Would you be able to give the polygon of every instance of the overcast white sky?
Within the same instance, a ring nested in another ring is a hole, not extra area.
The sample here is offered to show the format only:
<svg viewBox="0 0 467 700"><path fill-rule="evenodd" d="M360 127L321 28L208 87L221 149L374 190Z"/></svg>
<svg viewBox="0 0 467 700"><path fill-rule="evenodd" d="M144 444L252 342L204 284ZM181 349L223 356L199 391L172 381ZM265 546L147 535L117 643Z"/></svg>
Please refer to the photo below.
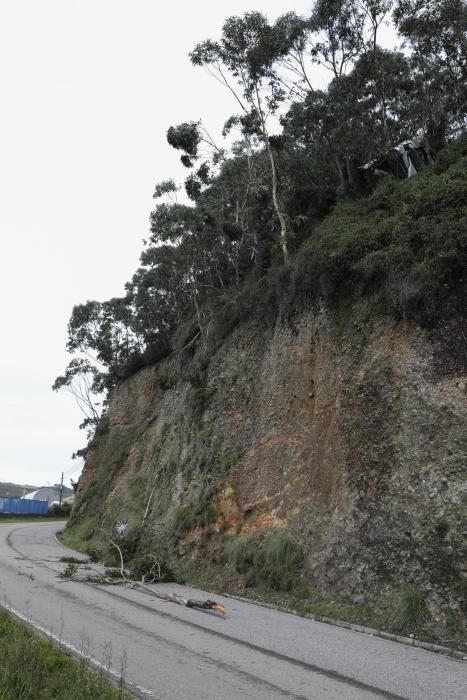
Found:
<svg viewBox="0 0 467 700"><path fill-rule="evenodd" d="M76 429L82 418L70 395L50 391L55 377L62 373L69 359L65 351L67 322L74 304L120 295L137 266L143 238L147 235L154 185L162 179L186 177L176 152L166 144L165 134L169 125L202 117L212 132L216 134L227 117L236 111L231 97L202 69L192 68L187 54L201 39L218 36L225 17L253 10L263 11L272 19L289 10L307 14L312 0L208 0L164 2L145 0L0 0L0 228L2 247L0 259L0 295L2 330L0 349L0 481L36 484L59 481L61 471L73 468L71 453L85 444L85 435Z"/></svg>

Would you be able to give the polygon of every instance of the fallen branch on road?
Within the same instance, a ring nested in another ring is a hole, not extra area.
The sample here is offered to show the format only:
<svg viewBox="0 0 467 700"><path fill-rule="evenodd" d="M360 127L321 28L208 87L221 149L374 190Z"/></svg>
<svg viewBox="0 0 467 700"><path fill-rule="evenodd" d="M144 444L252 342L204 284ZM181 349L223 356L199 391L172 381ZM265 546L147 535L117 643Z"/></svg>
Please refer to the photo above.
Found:
<svg viewBox="0 0 467 700"><path fill-rule="evenodd" d="M141 583L132 583L132 588L140 588L149 594L157 598L168 602L172 602L190 608L207 609L217 611L224 615L226 614L225 606L209 599L204 601L194 599L186 598L176 594L170 594L158 592Z"/></svg>
<svg viewBox="0 0 467 700"><path fill-rule="evenodd" d="M119 570L120 577L115 578L98 572L82 577L78 575L78 565L73 564L73 570L70 571L70 565L66 576L61 575L62 581L77 581L87 583L111 585L124 584L134 589L139 589L143 591L147 594L166 602L172 602L187 608L206 610L212 610L226 616L226 610L224 605L215 601L209 599L205 600L198 600L184 597L174 593L165 593L154 590L146 584L143 577L141 582L133 580L129 578L125 569L122 555L120 547L111 541L111 543L119 550L121 566ZM154 556L155 561L154 568L160 568L157 560Z"/></svg>

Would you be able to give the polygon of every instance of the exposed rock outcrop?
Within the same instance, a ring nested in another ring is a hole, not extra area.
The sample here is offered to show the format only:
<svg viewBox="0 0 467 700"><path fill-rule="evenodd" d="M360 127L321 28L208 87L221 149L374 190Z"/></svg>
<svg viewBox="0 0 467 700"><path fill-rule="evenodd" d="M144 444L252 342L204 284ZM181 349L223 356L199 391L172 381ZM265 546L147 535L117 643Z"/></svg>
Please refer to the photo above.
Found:
<svg viewBox="0 0 467 700"><path fill-rule="evenodd" d="M143 535L150 543L173 508L208 498L215 514L212 527L228 535L256 533L270 528L289 531L304 549L306 578L329 595L377 604L385 592L411 582L422 590L435 616L462 616L462 597L467 576L466 543L467 381L465 347L461 330L454 325L434 333L375 313L361 307L304 313L292 322L279 322L273 330L262 330L254 323L237 328L202 368L196 358L172 357L125 380L115 389L108 412L93 441L80 482L71 527L83 527L88 521L104 533L119 516L140 523L151 492L155 486Z"/></svg>

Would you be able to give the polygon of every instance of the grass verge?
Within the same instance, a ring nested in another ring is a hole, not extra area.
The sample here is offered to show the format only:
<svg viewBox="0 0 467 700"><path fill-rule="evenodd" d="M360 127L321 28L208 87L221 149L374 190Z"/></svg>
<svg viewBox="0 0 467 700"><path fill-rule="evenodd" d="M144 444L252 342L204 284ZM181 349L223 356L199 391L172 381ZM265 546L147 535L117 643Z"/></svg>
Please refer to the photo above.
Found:
<svg viewBox="0 0 467 700"><path fill-rule="evenodd" d="M51 522L61 522L66 520L66 517L60 516L38 516L16 515L8 515L0 517L0 524L29 524Z"/></svg>
<svg viewBox="0 0 467 700"><path fill-rule="evenodd" d="M67 700L128 700L132 697L123 687L117 688L110 681L104 672L93 671L84 661L76 659L50 640L43 639L26 625L18 621L7 611L0 608L0 644L2 651L0 658L0 700L50 700L67 698Z"/></svg>

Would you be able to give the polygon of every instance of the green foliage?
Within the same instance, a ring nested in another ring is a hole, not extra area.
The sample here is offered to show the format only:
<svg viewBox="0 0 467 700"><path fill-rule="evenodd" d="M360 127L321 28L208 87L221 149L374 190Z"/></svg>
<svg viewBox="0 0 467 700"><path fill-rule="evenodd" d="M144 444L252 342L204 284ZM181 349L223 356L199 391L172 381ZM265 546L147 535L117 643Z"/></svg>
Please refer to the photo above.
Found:
<svg viewBox="0 0 467 700"><path fill-rule="evenodd" d="M85 417L79 428L88 429L88 437L91 437L99 423L102 413L101 405L99 398L107 385L106 376L100 371L87 359L76 357L70 361L65 371L65 374L56 378L52 388L53 391L58 391L64 389L73 395Z"/></svg>
<svg viewBox="0 0 467 700"><path fill-rule="evenodd" d="M116 580L121 579L121 569L112 567L108 567L104 569L104 574L107 578Z"/></svg>
<svg viewBox="0 0 467 700"><path fill-rule="evenodd" d="M156 199L160 198L166 195L172 195L176 193L178 189L177 185L173 179L168 179L170 180L163 181L157 184L152 198Z"/></svg>
<svg viewBox="0 0 467 700"><path fill-rule="evenodd" d="M131 577L139 580L145 577L148 582L153 579L157 582L173 582L177 581L177 577L169 563L165 558L158 558L147 555L143 555L135 558L131 563Z"/></svg>
<svg viewBox="0 0 467 700"><path fill-rule="evenodd" d="M212 321L208 338L200 353L208 357L213 354L222 343L233 331L237 326L243 323L253 323L258 327L265 328L273 326L278 317L289 301L291 290L291 267L286 268L274 269L258 279L252 276L239 290L235 290L230 296L225 299L223 304L214 308Z"/></svg>
<svg viewBox="0 0 467 700"><path fill-rule="evenodd" d="M68 352L92 352L97 362L108 368L111 374L118 376L119 369L130 357L132 353L142 349L142 340L132 327L132 311L127 299L123 298L114 298L105 302L90 301L74 307L68 328L69 339L67 345Z"/></svg>
<svg viewBox="0 0 467 700"><path fill-rule="evenodd" d="M196 368L192 368L186 375L185 377L189 382L193 388L198 389L202 388L206 388L206 377L200 369Z"/></svg>
<svg viewBox="0 0 467 700"><path fill-rule="evenodd" d="M201 386L194 389L191 393L190 398L191 408L196 420L200 420L208 405L210 400L216 391L216 387L210 388Z"/></svg>
<svg viewBox="0 0 467 700"><path fill-rule="evenodd" d="M73 523L69 520L65 529L60 535L61 539L64 543L72 548L86 553L92 563L102 560L102 548L95 542L98 532L97 519L94 517L84 518L79 521L75 513L75 517L78 522Z"/></svg>
<svg viewBox="0 0 467 700"><path fill-rule="evenodd" d="M467 9L463 0L427 0L423 2L416 0L396 0L393 16L396 26L406 43L410 44L413 50L412 65L416 80L417 91L418 111L424 113L428 128L428 133L436 147L446 134L456 134L466 123L467 96L465 79L467 67L465 47L465 31L467 19Z"/></svg>
<svg viewBox="0 0 467 700"><path fill-rule="evenodd" d="M90 517L82 522L75 530L75 537L83 541L87 541L91 539L96 531L97 523L97 519L94 517Z"/></svg>
<svg viewBox="0 0 467 700"><path fill-rule="evenodd" d="M227 542L224 549L224 553L227 560L239 573L244 574L251 568L254 566L258 553L258 542L252 538L246 537L238 537Z"/></svg>
<svg viewBox="0 0 467 700"><path fill-rule="evenodd" d="M358 288L383 289L388 304L403 316L415 312L430 314L453 289L464 283L467 256L467 136L463 138L444 153L438 172L428 170L407 181L399 182L392 180L382 185L368 198L339 204L330 216L317 227L312 238L304 245L296 261L294 285L301 295L310 298L325 291L328 296ZM459 151L463 154L458 161Z"/></svg>
<svg viewBox="0 0 467 700"><path fill-rule="evenodd" d="M137 553L142 533L141 526L132 526L123 537L119 538L117 543L121 550L124 561L126 563L131 561Z"/></svg>
<svg viewBox="0 0 467 700"><path fill-rule="evenodd" d="M66 518L70 515L72 507L70 503L66 503L61 505L57 504L51 506L48 512L49 517Z"/></svg>
<svg viewBox="0 0 467 700"><path fill-rule="evenodd" d="M90 546L88 546L85 550L88 556L91 563L97 563L101 560L102 556L98 549L94 547Z"/></svg>
<svg viewBox="0 0 467 700"><path fill-rule="evenodd" d="M176 540L182 538L187 531L198 528L207 528L216 521L216 514L211 502L211 496L207 494L188 504L189 505L175 507L170 514L169 519L169 526L173 535Z"/></svg>
<svg viewBox="0 0 467 700"><path fill-rule="evenodd" d="M172 377L167 373L162 371L158 371L156 375L156 381L155 379L157 385L162 391L166 391L172 388L176 383L176 379Z"/></svg>
<svg viewBox="0 0 467 700"><path fill-rule="evenodd" d="M0 642L2 650L0 657L0 697L4 700L17 700L29 698L36 700L51 700L65 698L69 700L117 700L131 697L123 690L118 690L109 682L104 673L98 673L92 670L84 663L76 660L52 642L41 638L28 627L17 620L5 610L0 609Z"/></svg>
<svg viewBox="0 0 467 700"><path fill-rule="evenodd" d="M38 514L4 513L0 513L0 522L41 522L46 522L49 520L63 520L63 515L59 515L57 516L50 513L50 511L46 514Z"/></svg>
<svg viewBox="0 0 467 700"><path fill-rule="evenodd" d="M410 632L416 632L419 627L423 624L427 616L427 612L423 594L419 590L412 586L406 586L400 591L399 604L393 623L393 627L401 633L406 634Z"/></svg>
<svg viewBox="0 0 467 700"><path fill-rule="evenodd" d="M73 562L69 562L62 572L60 574L60 578L67 579L69 579L73 577L76 573L78 569L78 564Z"/></svg>
<svg viewBox="0 0 467 700"><path fill-rule="evenodd" d="M455 586L455 589L459 598L462 611L463 611L464 616L467 612L467 580L461 577Z"/></svg>
<svg viewBox="0 0 467 700"><path fill-rule="evenodd" d="M290 591L299 581L303 559L303 553L301 547L285 532L272 532L262 537L236 537L227 542L224 549L224 555L226 559L238 573L245 575L245 586L257 586L266 585L275 590Z"/></svg>
<svg viewBox="0 0 467 700"><path fill-rule="evenodd" d="M465 159L467 156L467 133L463 134L451 142L442 150L438 153L436 159L432 165L432 169L435 174L439 175L446 172L451 166L454 166L462 168L465 164Z"/></svg>
<svg viewBox="0 0 467 700"><path fill-rule="evenodd" d="M145 496L146 492L146 483L145 479L141 476L138 475L131 478L129 482L128 492L132 499L136 501L140 501Z"/></svg>
<svg viewBox="0 0 467 700"><path fill-rule="evenodd" d="M72 556L65 556L60 558L60 562L79 565L82 564L86 564L87 562L86 560L78 559Z"/></svg>
<svg viewBox="0 0 467 700"><path fill-rule="evenodd" d="M196 159L198 155L198 149L201 139L199 123L193 122L180 124L176 127L170 127L167 133L167 141L172 147L183 152L185 159L182 158L182 162L186 167L190 167L192 159Z"/></svg>
<svg viewBox="0 0 467 700"><path fill-rule="evenodd" d="M135 440L135 433L131 430L121 430L106 445L106 449L100 460L100 469L94 471L81 492L81 505L79 510L74 509L67 523L65 535L75 537L79 541L84 541L92 538L95 530L98 530L98 522L95 516L89 514L100 513L103 494L108 493L115 476L126 462L131 448ZM90 534L83 536L83 530L90 529ZM121 517L117 513L115 517ZM97 435L95 438L97 443Z"/></svg>
<svg viewBox="0 0 467 700"><path fill-rule="evenodd" d="M294 570L300 567L303 562L303 554L301 549L297 543L285 532L279 532L275 533L270 533L264 538L263 547L265 558L265 564L272 566L282 566L287 569Z"/></svg>
<svg viewBox="0 0 467 700"><path fill-rule="evenodd" d="M61 535L64 543L73 548L86 553L92 563L104 562L107 567L120 567L120 557L115 547L111 545L110 539L116 541L122 553L125 566L131 566L131 562L139 555L139 548L142 535L142 526L138 523L132 523L124 536L119 537L113 530L113 525L98 526L95 518L88 518L82 522L68 526Z"/></svg>
<svg viewBox="0 0 467 700"><path fill-rule="evenodd" d="M220 464L221 470L226 472L233 468L237 464L241 457L241 453L237 450L233 451L229 451L222 454L220 460Z"/></svg>
<svg viewBox="0 0 467 700"><path fill-rule="evenodd" d="M174 348L179 351L192 343L194 339L199 333L199 327L196 318L192 317L187 320L180 323L175 330L173 336L173 340L172 340Z"/></svg>
<svg viewBox="0 0 467 700"><path fill-rule="evenodd" d="M69 323L67 348L74 358L53 386L71 391L85 412L84 423L90 438L106 410L108 395L117 382L183 348L183 360L201 349L208 357L237 324L246 320L272 325L278 316L340 293L380 292L386 304L403 316L433 314L449 293L465 285L466 217L465 136L438 157L433 166L407 181L388 181L366 198L356 199L372 188L361 181L361 165L423 129L437 154L450 138L459 137L466 125L465 7L461 0L377 0L317 0L307 18L288 12L271 24L259 11L226 18L218 41L206 39L189 54L194 66L207 66L233 95L239 114L227 115L223 135L232 135L230 149L219 147L201 121L186 121L167 130L168 143L182 154L182 163L192 170L185 184L191 204L177 202L178 184L166 179L155 186L156 205L150 215L150 238L144 243L140 264L121 296L102 302L92 300L74 306ZM403 52L379 46L379 31L393 6L393 23L409 49ZM314 62L329 69L330 83L321 90L312 89L308 70ZM196 386L193 398L195 412L201 417L209 397L204 386ZM171 388L173 379L160 373L156 379L161 389ZM270 118L276 132L279 107L282 133L270 134Z"/></svg>

